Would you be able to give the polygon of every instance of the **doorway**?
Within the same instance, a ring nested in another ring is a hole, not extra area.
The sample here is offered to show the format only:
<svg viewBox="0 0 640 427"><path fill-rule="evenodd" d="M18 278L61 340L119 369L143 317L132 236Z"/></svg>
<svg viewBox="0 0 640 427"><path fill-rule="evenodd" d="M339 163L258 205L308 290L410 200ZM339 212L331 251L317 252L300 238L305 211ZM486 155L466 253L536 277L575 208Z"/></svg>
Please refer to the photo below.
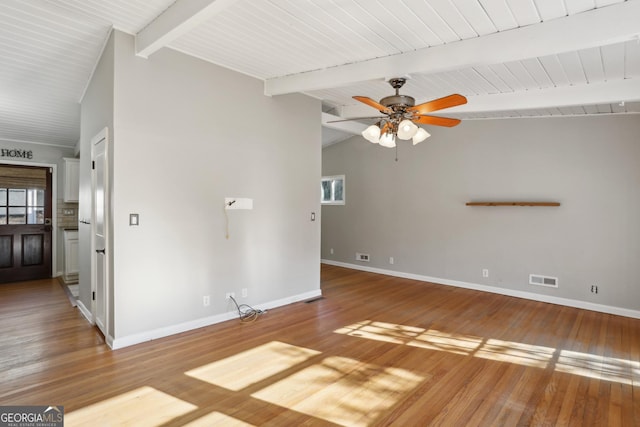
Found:
<svg viewBox="0 0 640 427"><path fill-rule="evenodd" d="M108 157L107 151L108 139L108 133L106 127L91 140L91 150L92 168L91 172L92 182L92 292L92 304L93 320L105 337L109 336L109 262L110 258L109 235L109 216Z"/></svg>
<svg viewBox="0 0 640 427"><path fill-rule="evenodd" d="M52 277L52 170L46 167L0 164L0 283L42 279Z"/></svg>

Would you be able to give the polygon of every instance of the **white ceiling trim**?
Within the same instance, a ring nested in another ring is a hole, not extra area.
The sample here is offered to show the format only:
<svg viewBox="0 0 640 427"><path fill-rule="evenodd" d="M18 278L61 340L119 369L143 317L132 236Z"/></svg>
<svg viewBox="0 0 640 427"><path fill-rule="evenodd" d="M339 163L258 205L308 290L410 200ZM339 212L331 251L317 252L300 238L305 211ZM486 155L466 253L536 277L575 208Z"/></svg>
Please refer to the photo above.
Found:
<svg viewBox="0 0 640 427"><path fill-rule="evenodd" d="M298 92L304 92L348 85L367 80L373 80L405 75L412 73L438 73L477 66L504 63L586 49L630 40L640 36L637 22L640 15L640 1L628 1L553 20L545 21L541 23L479 37L390 56L352 63L334 67L269 79L265 80L265 94L270 96Z"/></svg>
<svg viewBox="0 0 640 427"><path fill-rule="evenodd" d="M66 149L74 148L66 144L61 144L53 143L49 141L43 142L44 141L28 140L10 138L0 137L0 142L10 143L29 144L50 147L54 147ZM3 162L7 162L7 160L3 160Z"/></svg>
<svg viewBox="0 0 640 427"><path fill-rule="evenodd" d="M567 107L585 105L610 104L617 104L622 101L631 102L640 100L640 79L626 79L593 83L585 85L555 87L531 91L523 91L475 96L468 96L467 104L442 110L441 114L447 115L461 113L483 113L524 109L539 109L552 108L560 106ZM361 117L371 115L374 109L365 105L349 105L340 108L341 117L346 118Z"/></svg>
<svg viewBox="0 0 640 427"><path fill-rule="evenodd" d="M188 32L192 30L205 21L210 19L221 11L237 2L239 0L178 0L156 18L136 35L136 55L146 58L157 51Z"/></svg>

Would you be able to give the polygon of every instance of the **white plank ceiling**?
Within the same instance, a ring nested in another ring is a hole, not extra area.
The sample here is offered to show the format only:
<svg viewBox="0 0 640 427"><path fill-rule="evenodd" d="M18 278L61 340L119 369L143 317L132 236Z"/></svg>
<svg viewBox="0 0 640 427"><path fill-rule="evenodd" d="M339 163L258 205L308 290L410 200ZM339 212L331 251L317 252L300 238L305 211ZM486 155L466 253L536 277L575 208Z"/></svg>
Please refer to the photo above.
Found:
<svg viewBox="0 0 640 427"><path fill-rule="evenodd" d="M173 49L263 80L267 96L301 92L322 100L326 113L323 120L369 116L376 111L351 99L354 94L379 99L394 92L384 79L406 75L410 79L400 93L412 95L420 103L456 92L468 97L468 104L441 113L468 120L517 117L640 113L640 0L177 0L0 0L0 139L74 147L79 137L79 103L111 28L135 35L140 57L148 57L160 49ZM333 143L358 131L359 123L328 124L324 143Z"/></svg>

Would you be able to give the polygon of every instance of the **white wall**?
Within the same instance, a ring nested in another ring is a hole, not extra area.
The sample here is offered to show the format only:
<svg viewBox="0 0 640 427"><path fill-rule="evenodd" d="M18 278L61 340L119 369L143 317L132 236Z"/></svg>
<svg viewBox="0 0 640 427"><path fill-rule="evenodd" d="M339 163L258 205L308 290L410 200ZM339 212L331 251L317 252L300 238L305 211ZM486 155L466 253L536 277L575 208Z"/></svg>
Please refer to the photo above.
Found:
<svg viewBox="0 0 640 427"><path fill-rule="evenodd" d="M135 57L133 37L115 31L114 120L112 186L114 330L115 347L141 341L223 318L234 313L234 309L224 298L226 292L235 292L239 298L242 288L247 288L249 297L238 302L255 305L287 302L319 294L320 224L309 220L311 212L319 212L318 187L321 168L321 106L318 100L298 95L269 98L263 95L263 82L167 49L160 51L147 60ZM224 200L226 196L254 198L253 211L229 211L230 239L225 238ZM140 226L128 226L129 213L140 214ZM211 295L211 306L203 307L204 295Z"/></svg>
<svg viewBox="0 0 640 427"><path fill-rule="evenodd" d="M97 65L89 85L81 102L80 172L79 208L78 217L80 221L90 222L91 218L92 197L91 180L91 139L106 127L109 131L109 140L113 139L114 57L114 37L112 32L109 38L101 57ZM79 262L80 266L79 279L79 306L90 318L91 302L91 225L79 222ZM113 323L108 328L113 331ZM112 314L108 317L112 320Z"/></svg>
<svg viewBox="0 0 640 427"><path fill-rule="evenodd" d="M489 287L500 290L539 294L541 299L560 298L635 311L640 310L640 220L640 143L640 115L625 116L467 121L452 129L431 128L432 137L414 148L405 143L399 147L399 162L394 161L395 151L370 144L359 136L323 149L323 175L346 174L346 206L324 206L322 213L322 259ZM474 200L524 200L561 202L561 207L466 207L465 202ZM528 284L529 273L559 277L559 289L536 287ZM361 264L354 260L355 252L371 253L371 264ZM599 285L598 295L590 292L591 285ZM489 269L489 278L482 278L483 268Z"/></svg>

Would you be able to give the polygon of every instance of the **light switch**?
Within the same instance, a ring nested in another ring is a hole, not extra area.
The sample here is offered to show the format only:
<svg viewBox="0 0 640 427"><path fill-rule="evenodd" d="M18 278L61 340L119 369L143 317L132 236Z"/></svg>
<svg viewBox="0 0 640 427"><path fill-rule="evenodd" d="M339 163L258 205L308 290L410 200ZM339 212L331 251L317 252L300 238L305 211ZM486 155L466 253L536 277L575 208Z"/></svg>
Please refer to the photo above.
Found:
<svg viewBox="0 0 640 427"><path fill-rule="evenodd" d="M132 226L138 226L139 224L139 214L133 213L129 215L129 225Z"/></svg>

